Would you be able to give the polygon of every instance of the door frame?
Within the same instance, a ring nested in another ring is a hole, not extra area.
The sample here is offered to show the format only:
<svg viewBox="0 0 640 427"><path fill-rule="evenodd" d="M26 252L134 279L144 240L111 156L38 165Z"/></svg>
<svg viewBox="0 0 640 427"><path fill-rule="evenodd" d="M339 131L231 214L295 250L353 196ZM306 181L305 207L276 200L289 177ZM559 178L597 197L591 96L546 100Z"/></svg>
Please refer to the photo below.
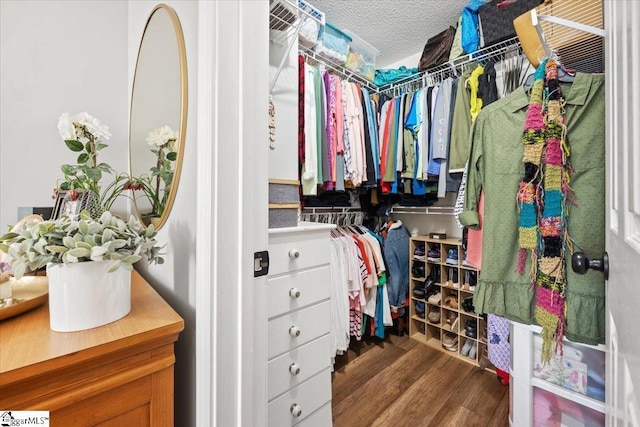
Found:
<svg viewBox="0 0 640 427"><path fill-rule="evenodd" d="M253 253L267 248L268 220L268 164L267 116L268 112L268 1L199 1L198 34L197 169L196 320L196 423L200 426L249 426L263 424L266 414L266 338L263 332L265 277L253 278Z"/></svg>

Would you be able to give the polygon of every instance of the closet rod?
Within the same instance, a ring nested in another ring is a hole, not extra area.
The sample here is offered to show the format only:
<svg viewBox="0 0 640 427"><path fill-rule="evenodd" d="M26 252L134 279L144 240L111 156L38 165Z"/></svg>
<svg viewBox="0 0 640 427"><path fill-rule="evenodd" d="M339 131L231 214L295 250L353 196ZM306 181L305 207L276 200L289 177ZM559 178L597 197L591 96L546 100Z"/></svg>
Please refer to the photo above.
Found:
<svg viewBox="0 0 640 427"><path fill-rule="evenodd" d="M394 206L391 210L390 214L419 214L442 215L452 215L454 212L454 207L436 207L432 206L426 207L412 207Z"/></svg>
<svg viewBox="0 0 640 427"><path fill-rule="evenodd" d="M338 213L357 212L361 209L357 207L306 207L302 209L302 213Z"/></svg>
<svg viewBox="0 0 640 427"><path fill-rule="evenodd" d="M406 86L418 83L422 80L425 81L430 78L435 78L439 76L443 76L449 73L459 75L466 66L475 63L498 58L515 48L521 54L521 47L517 36L495 44L478 50L472 53L463 55L453 60L444 63L419 73L404 78L397 81L378 88L378 93L385 93L400 89Z"/></svg>

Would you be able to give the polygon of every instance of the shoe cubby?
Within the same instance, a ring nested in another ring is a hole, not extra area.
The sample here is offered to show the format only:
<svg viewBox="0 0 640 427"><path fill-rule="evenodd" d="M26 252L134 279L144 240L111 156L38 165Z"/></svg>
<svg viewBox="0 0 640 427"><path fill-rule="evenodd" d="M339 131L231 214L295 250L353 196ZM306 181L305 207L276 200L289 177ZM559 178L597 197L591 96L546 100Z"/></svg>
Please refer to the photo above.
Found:
<svg viewBox="0 0 640 427"><path fill-rule="evenodd" d="M482 359L483 349L486 354L486 340L481 342L482 332L486 325L485 320L473 310L473 297L477 280L477 271L469 265L464 264L465 256L461 241L454 239L435 239L424 236L415 236L410 239L410 268L411 272L410 291L412 301L410 329L411 337L425 344L472 364L494 370ZM424 319L415 310L418 302L425 304ZM467 323L475 332L475 337L467 336Z"/></svg>

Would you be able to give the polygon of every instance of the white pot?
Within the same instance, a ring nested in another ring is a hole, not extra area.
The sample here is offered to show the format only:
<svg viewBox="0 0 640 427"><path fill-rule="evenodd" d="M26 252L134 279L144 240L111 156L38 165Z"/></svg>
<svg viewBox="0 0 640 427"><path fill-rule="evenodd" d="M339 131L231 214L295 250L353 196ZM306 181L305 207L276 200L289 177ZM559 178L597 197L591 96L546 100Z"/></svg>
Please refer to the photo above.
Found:
<svg viewBox="0 0 640 427"><path fill-rule="evenodd" d="M50 326L52 330L60 332L68 332L88 329L104 325L115 321L125 316L130 312L131 304L131 272L121 268L109 274L108 270L113 263L109 261L90 261L85 262L66 264L51 264L47 266L47 273L49 285L49 300Z"/></svg>

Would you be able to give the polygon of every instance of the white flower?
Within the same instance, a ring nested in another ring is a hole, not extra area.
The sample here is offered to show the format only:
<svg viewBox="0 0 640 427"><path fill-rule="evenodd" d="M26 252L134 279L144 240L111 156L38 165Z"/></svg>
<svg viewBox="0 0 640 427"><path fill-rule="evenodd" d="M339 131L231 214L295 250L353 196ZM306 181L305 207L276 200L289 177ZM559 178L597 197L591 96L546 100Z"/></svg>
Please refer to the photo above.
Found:
<svg viewBox="0 0 640 427"><path fill-rule="evenodd" d="M74 122L78 123L84 126L87 132L91 133L96 140L100 139L104 140L108 140L111 136L107 126L103 124L97 119L86 112L81 112L74 118Z"/></svg>
<svg viewBox="0 0 640 427"><path fill-rule="evenodd" d="M158 147L163 147L169 142L173 144L172 146L170 143L170 147L173 151L173 146L175 146L175 142L178 136L178 133L174 131L167 125L156 129L155 129L149 133L146 140L149 145L154 145Z"/></svg>
<svg viewBox="0 0 640 427"><path fill-rule="evenodd" d="M75 131L75 127L73 123L69 114L64 112L59 118L58 127L60 137L64 140L76 140L77 138Z"/></svg>

